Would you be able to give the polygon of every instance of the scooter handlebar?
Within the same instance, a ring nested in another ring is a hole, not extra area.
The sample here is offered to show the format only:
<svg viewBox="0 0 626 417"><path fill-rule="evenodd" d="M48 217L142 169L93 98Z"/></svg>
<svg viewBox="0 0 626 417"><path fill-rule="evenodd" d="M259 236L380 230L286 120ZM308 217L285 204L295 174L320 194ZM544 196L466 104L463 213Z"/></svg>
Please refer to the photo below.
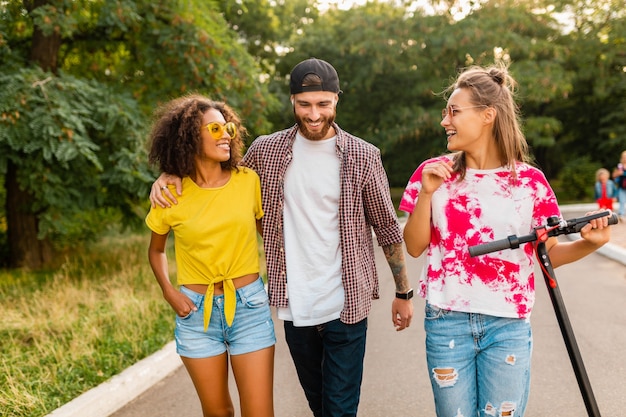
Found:
<svg viewBox="0 0 626 417"><path fill-rule="evenodd" d="M585 225L589 223L589 220L606 216L606 214L599 213L595 215L592 215L577 219L572 219L567 221L567 225L573 225L575 229L575 232L579 232ZM608 225L613 225L618 224L619 220L617 214L611 212L608 219Z"/></svg>
<svg viewBox="0 0 626 417"><path fill-rule="evenodd" d="M472 257L483 255L489 253L507 249L515 248L519 247L519 239L514 235L507 237L507 238L469 247L469 252Z"/></svg>
<svg viewBox="0 0 626 417"><path fill-rule="evenodd" d="M524 243L537 240L536 233L520 237L515 235L511 235L506 238L469 247L469 254L473 257L507 249L515 249L519 247L521 243ZM561 224L561 226L554 229L549 235L556 236L561 234L578 233L591 220L602 217L609 216L608 225L614 225L618 223L618 216L614 213L607 211L605 212L597 213L579 218L571 219Z"/></svg>

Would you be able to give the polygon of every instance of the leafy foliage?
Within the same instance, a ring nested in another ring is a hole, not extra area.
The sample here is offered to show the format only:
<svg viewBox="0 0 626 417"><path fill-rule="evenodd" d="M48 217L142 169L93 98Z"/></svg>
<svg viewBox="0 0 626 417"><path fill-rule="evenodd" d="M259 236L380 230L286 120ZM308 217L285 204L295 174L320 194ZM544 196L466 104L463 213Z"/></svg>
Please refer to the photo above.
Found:
<svg viewBox="0 0 626 417"><path fill-rule="evenodd" d="M267 84L260 80L258 64L238 40L237 33L229 28L215 1L174 1L166 2L136 1L42 0L35 2L8 1L0 4L0 22L7 22L0 31L0 72L0 110L2 129L0 136L0 173L5 173L10 166L16 167L17 175L7 177L7 181L17 181L29 200L23 210L14 211L17 216L27 215L36 216L36 232L28 234L65 246L95 237L111 217L137 223L146 211L138 206L145 198L154 173L149 171L144 145L151 112L157 104L189 92L199 92L228 103L239 111L251 132L270 130L270 125L264 115L277 105L275 99L267 93ZM38 246L21 243L33 251ZM17 227L9 223L9 231Z"/></svg>
<svg viewBox="0 0 626 417"><path fill-rule="evenodd" d="M555 110L556 116L563 120L563 141L556 151L566 159L573 155L590 155L600 166L611 167L618 161L620 152L626 149L626 70L626 11L623 0L601 0L592 2L588 1L570 1L564 7L574 15L574 29L567 38L569 50L567 60L562 64L576 76L572 81L574 87L572 92Z"/></svg>
<svg viewBox="0 0 626 417"><path fill-rule="evenodd" d="M294 123L288 97L288 73L299 60L314 56L328 60L338 69L343 90L338 109L339 125L381 148L392 186L403 186L416 166L427 158L447 151L439 119L445 98L441 93L458 71L471 64L487 65L497 61L507 62L519 85L517 98L523 113L525 133L539 165L549 178L555 178L569 161L588 154L592 162L611 167L626 144L626 65L626 13L622 0L479 0L465 4L457 0L440 0L423 3L372 0L346 11L332 5L327 12L319 12L313 0L228 0L151 2L147 0L52 0L26 1L8 0L0 6L0 73L2 77L2 126L12 126L1 138L0 174L5 173L8 161L19 166L20 184L38 198L33 209L43 222L39 234L63 239L84 234L104 216L136 217L137 203L145 196L147 175L140 167L144 150L136 150L155 104L191 91L223 99L240 111L252 137ZM76 189L77 178L68 178L78 169L87 174ZM72 209L61 203L69 198L79 202ZM25 102L16 103L11 93L21 92ZM84 86L92 98L71 91ZM123 190L116 202L110 198L111 190ZM564 27L563 15L572 24ZM38 65L47 71L35 73ZM62 103L62 97L76 102Z"/></svg>
<svg viewBox="0 0 626 417"><path fill-rule="evenodd" d="M569 202L588 201L592 199L594 194L593 187L595 180L595 172L599 167L597 163L592 162L589 156L585 156L574 159L566 164L559 174L558 180L559 188L555 191L560 201L565 202Z"/></svg>
<svg viewBox="0 0 626 417"><path fill-rule="evenodd" d="M137 198L147 196L146 184L154 177L147 167L143 141L145 130L143 119L129 95L112 93L96 81L86 81L61 73L57 76L34 68L21 70L13 74L0 76L0 168L5 172L8 160L20 167L17 180L21 188L29 191L35 199L30 210L40 216L39 238L51 235L58 243L67 244L72 240L86 237L106 226L106 211L95 217L90 217L105 207L127 210L129 202L136 204Z"/></svg>
<svg viewBox="0 0 626 417"><path fill-rule="evenodd" d="M338 112L338 121L341 126L375 144L381 148L392 185L404 185L414 169L423 160L446 151L444 134L440 124L440 110L445 104L442 92L457 72L470 65L487 65L497 62L506 62L519 84L518 100L525 117L525 130L528 141L536 149L555 147L562 130L562 121L545 110L553 104L572 93L574 73L563 66L568 54L553 18L548 13L537 13L520 4L502 1L488 1L475 8L463 19L456 21L447 14L427 15L418 10L409 14L404 7L395 7L383 2L371 2L347 11L333 9L318 21L306 27L303 36L293 37L294 51L284 58L291 64L310 56L326 59L335 65L342 81L342 95ZM547 153L537 153L538 158Z"/></svg>

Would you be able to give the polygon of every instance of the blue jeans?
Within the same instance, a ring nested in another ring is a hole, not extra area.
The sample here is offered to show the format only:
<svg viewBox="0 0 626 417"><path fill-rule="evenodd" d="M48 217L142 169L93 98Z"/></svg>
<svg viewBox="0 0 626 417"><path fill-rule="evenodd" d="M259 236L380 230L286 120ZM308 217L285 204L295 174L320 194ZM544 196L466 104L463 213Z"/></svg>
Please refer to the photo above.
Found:
<svg viewBox="0 0 626 417"><path fill-rule="evenodd" d="M351 325L343 323L338 319L327 323L315 326L295 327L291 321L284 321L285 336L298 376L300 383L303 388L310 407L315 417L340 417L356 416L360 396L366 340L367 319Z"/></svg>
<svg viewBox="0 0 626 417"><path fill-rule="evenodd" d="M523 416L527 403L530 385L530 367L532 348L532 334L529 320L497 317L486 315L442 310L427 303L425 311L426 352L437 416L446 417L461 415L466 417Z"/></svg>
<svg viewBox="0 0 626 417"><path fill-rule="evenodd" d="M621 216L625 216L626 214L626 189L619 188L618 191L618 200L619 204L618 215Z"/></svg>

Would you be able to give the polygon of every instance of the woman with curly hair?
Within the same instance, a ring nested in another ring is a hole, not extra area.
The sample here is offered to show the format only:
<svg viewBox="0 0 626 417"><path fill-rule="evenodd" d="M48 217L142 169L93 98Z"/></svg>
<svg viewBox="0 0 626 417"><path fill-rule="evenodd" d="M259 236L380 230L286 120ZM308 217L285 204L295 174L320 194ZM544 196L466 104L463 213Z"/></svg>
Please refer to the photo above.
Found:
<svg viewBox="0 0 626 417"><path fill-rule="evenodd" d="M177 350L193 382L200 399L204 416L234 416L234 409L228 386L229 356L237 385L243 417L273 417L273 374L275 335L267 294L260 276L257 237L263 215L259 177L252 169L237 166L243 154L243 137L247 133L236 113L227 104L194 94L169 101L158 109L151 134L150 162L158 166L160 171L175 173L182 178L186 192L174 207L166 209L157 206L150 209L145 222L152 231L149 249L149 261L164 297L176 314L175 338ZM171 283L166 252L167 237L172 232L174 236L178 289Z"/></svg>
<svg viewBox="0 0 626 417"><path fill-rule="evenodd" d="M418 291L426 300L425 312L426 356L438 416L523 416L529 395L532 340L530 317L535 298L534 251L531 243L524 244L518 250L502 251L472 258L467 248L512 235L524 235L545 224L550 216L561 216L554 192L542 172L529 164L528 146L520 126L518 109L514 100L514 81L505 67L472 67L462 72L447 91L450 95L442 112L441 124L447 136L447 147L452 153L427 160L419 166L410 179L399 207L410 214L403 232L408 254L417 257L426 251L426 260ZM554 267L576 261L609 241L608 217L593 220L581 230L582 239L572 242L559 242L556 237L550 237L545 244Z"/></svg>

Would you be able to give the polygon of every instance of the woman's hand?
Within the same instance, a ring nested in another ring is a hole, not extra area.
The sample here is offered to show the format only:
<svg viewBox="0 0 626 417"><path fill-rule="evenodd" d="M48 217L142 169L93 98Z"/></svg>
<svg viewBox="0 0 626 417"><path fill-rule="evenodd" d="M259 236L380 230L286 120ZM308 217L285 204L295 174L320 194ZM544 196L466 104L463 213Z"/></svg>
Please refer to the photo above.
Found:
<svg viewBox="0 0 626 417"><path fill-rule="evenodd" d="M431 194L439 188L444 181L450 178L453 172L453 167L452 169L453 162L448 160L442 160L434 162L425 165L422 171L422 179L421 177L422 187L419 193Z"/></svg>
<svg viewBox="0 0 626 417"><path fill-rule="evenodd" d="M182 195L182 181L180 177L164 173L162 173L153 184L151 188L150 197L150 201L153 208L154 208L158 205L164 208L170 208L172 203L177 205L177 200L167 186L170 185L175 185L177 195Z"/></svg>
<svg viewBox="0 0 626 417"><path fill-rule="evenodd" d="M581 237L589 243L599 247L609 242L610 238L610 225L608 224L609 216L604 216L604 217L593 219L580 230ZM585 216L603 212L608 210L600 210L586 213Z"/></svg>
<svg viewBox="0 0 626 417"><path fill-rule="evenodd" d="M422 170L421 177L421 187L416 204L404 227L403 235L407 252L413 257L419 257L427 247L431 238L431 201L433 193L443 184L443 182L451 177L453 170L452 168L453 162L446 160L440 160L426 164Z"/></svg>
<svg viewBox="0 0 626 417"><path fill-rule="evenodd" d="M554 268L576 261L593 252L605 244L610 240L610 227L608 223L609 216L599 218L591 220L579 231L582 239L566 242L559 241L557 237L550 237L546 245ZM609 210L601 210L585 213L588 215L604 212Z"/></svg>
<svg viewBox="0 0 626 417"><path fill-rule="evenodd" d="M185 317L193 311L197 311L197 308L190 298L184 294L177 290L172 287L172 288L163 294L165 299L170 305L175 312L179 317Z"/></svg>

